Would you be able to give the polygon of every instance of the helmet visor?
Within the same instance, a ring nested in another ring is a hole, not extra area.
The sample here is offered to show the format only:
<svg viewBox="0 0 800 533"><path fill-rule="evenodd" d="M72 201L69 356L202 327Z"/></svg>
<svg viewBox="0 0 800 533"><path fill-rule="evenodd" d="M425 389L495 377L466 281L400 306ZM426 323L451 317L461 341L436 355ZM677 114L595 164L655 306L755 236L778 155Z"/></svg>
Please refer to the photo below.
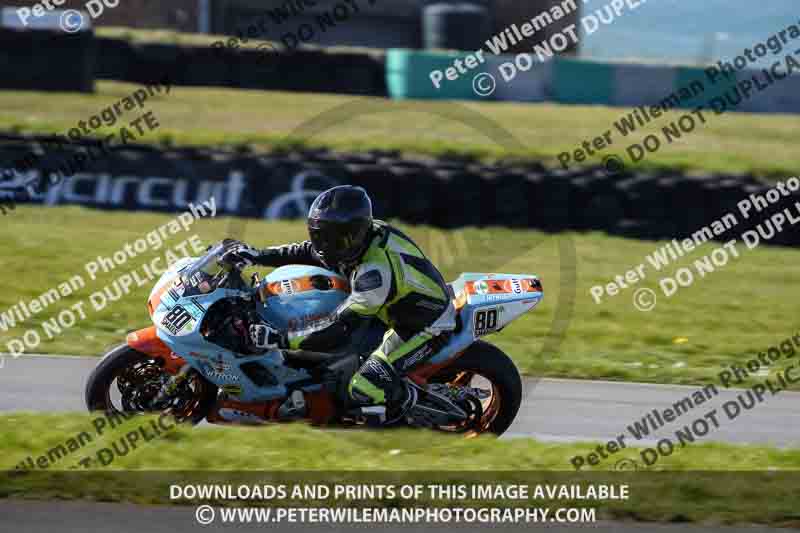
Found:
<svg viewBox="0 0 800 533"><path fill-rule="evenodd" d="M362 221L345 223L316 220L309 224L309 232L313 247L322 258L327 262L335 263L353 260L363 251L368 237L369 225Z"/></svg>

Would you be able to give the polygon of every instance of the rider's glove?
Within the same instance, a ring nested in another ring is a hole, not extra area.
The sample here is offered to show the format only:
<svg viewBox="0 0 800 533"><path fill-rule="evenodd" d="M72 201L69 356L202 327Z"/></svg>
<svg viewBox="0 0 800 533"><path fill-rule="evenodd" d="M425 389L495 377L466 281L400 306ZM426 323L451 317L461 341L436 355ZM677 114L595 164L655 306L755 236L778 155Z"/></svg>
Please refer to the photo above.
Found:
<svg viewBox="0 0 800 533"><path fill-rule="evenodd" d="M279 348L284 344L283 338L279 332L268 325L264 324L252 324L249 329L252 344L257 348L262 349L272 349Z"/></svg>
<svg viewBox="0 0 800 533"><path fill-rule="evenodd" d="M233 266L239 270L243 270L248 267L252 266L257 263L257 259L260 254L260 251L245 244L241 244L231 248L224 253L220 260L225 264Z"/></svg>

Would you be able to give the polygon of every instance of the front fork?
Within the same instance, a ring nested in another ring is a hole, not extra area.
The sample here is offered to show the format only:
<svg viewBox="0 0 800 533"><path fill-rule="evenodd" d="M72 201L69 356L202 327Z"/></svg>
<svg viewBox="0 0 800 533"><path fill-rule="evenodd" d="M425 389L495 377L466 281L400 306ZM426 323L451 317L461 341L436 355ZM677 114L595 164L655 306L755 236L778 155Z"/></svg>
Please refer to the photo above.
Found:
<svg viewBox="0 0 800 533"><path fill-rule="evenodd" d="M170 374L168 379L162 386L158 394L152 403L155 409L160 409L167 406L165 404L172 398L179 389L181 385L185 383L188 379L193 368L188 364L184 364L176 374Z"/></svg>

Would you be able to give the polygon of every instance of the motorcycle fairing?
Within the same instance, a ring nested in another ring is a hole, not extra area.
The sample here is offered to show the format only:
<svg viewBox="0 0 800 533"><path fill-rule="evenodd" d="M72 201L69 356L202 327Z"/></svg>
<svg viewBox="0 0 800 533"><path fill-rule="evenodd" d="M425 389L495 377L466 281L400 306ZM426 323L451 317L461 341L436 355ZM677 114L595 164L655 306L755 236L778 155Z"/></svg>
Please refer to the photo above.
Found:
<svg viewBox="0 0 800 533"><path fill-rule="evenodd" d="M464 273L451 284L455 296L454 302L457 309L459 326L449 343L427 363L433 366L444 365L471 345L477 338L499 331L520 316L536 307L544 296L539 278L533 275L518 274ZM426 370L418 370L414 373L425 374ZM483 327L478 327L483 320Z"/></svg>
<svg viewBox="0 0 800 533"><path fill-rule="evenodd" d="M266 403L273 407L260 409L259 414L270 415L278 400L286 397L293 390L300 389L310 397L317 396L317 407L311 410L320 421L330 415L330 408L318 383L314 383L307 369L287 367L282 351L278 350L256 355L235 353L207 341L199 331L203 317L213 304L225 298L235 297L253 301L257 312L270 323L280 328L312 321L333 311L348 295L347 281L336 273L316 267L295 265L277 269L270 274L252 291L218 288L206 294L187 296L181 290L181 278L179 272L193 261L188 258L177 263L164 273L151 294L148 304L155 326L135 333L136 338L129 337L129 344L135 349L164 359L168 369L176 371L186 362L227 394L227 401L241 404ZM447 344L428 362L415 369L410 377L417 383L423 383L440 369L451 363L479 337L498 331L520 315L534 308L542 298L541 284L535 276L523 275L470 273L461 275L452 285L460 325Z"/></svg>

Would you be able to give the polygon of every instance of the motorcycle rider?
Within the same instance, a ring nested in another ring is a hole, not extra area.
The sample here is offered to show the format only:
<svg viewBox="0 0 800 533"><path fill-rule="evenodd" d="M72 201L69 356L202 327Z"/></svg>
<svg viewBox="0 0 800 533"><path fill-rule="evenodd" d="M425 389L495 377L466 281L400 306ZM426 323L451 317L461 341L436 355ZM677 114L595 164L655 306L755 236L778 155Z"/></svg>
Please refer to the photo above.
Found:
<svg viewBox="0 0 800 533"><path fill-rule="evenodd" d="M361 321L377 318L389 327L382 342L339 392L341 403L360 409L374 423L390 423L413 413L418 391L402 377L435 355L447 341L451 331L456 327L456 315L449 289L440 273L410 238L385 222L373 219L372 203L364 188L346 185L332 188L320 194L310 207L307 222L310 240L259 250L243 244L232 248L222 258L240 268L255 265L274 267L296 264L319 266L340 273L350 280L351 294L331 315L299 330L282 333L265 324L253 324L250 328L251 342L258 348L329 349L346 339Z"/></svg>

